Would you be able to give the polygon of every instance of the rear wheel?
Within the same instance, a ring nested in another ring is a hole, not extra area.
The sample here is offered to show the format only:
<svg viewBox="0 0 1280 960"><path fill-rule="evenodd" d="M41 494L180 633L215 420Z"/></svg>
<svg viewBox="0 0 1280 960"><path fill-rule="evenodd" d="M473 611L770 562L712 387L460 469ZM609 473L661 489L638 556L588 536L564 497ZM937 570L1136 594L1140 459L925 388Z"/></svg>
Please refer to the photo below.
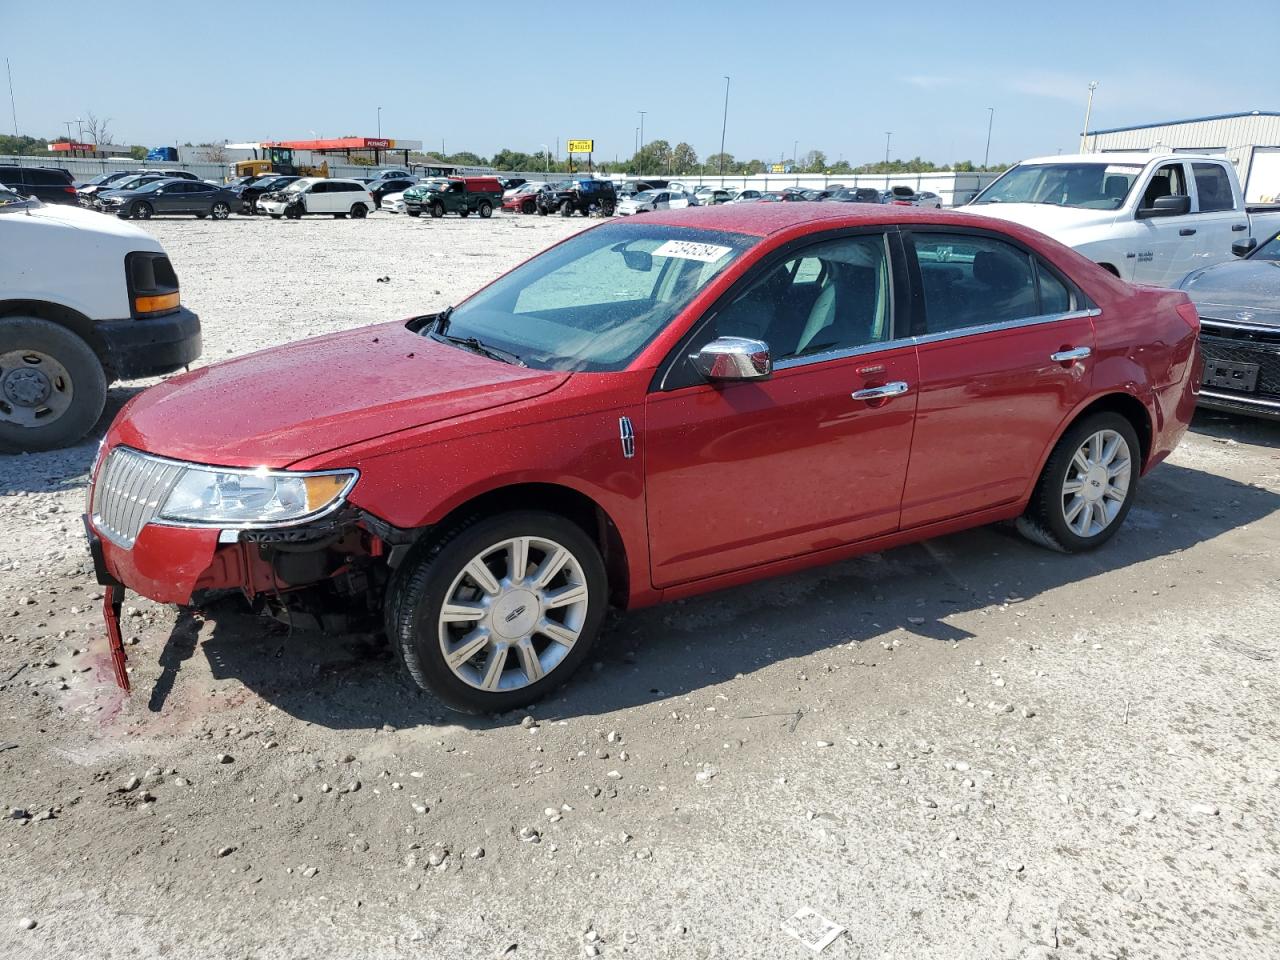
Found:
<svg viewBox="0 0 1280 960"><path fill-rule="evenodd" d="M94 426L105 406L107 383L101 364L89 345L74 333L53 322L33 317L10 316L0 320L0 451L12 453L53 449L76 442Z"/></svg>
<svg viewBox="0 0 1280 960"><path fill-rule="evenodd" d="M580 527L559 515L538 511L518 511L463 523L404 563L387 595L387 631L412 679L456 710L500 712L531 703L558 687L585 659L603 621L607 594L606 572L597 546Z"/></svg>
<svg viewBox="0 0 1280 960"><path fill-rule="evenodd" d="M1065 552L1079 552L1097 548L1115 534L1133 503L1141 465L1141 448L1133 425L1120 414L1105 412L1089 416L1069 428L1052 451L1024 515L1018 520L1018 530L1035 543Z"/></svg>
<svg viewBox="0 0 1280 960"><path fill-rule="evenodd" d="M444 207L438 200L431 205L430 211L432 218L441 218L444 214Z"/></svg>
<svg viewBox="0 0 1280 960"><path fill-rule="evenodd" d="M367 207L363 204L358 203L353 205L350 211L350 217L357 219L361 219L366 217L368 212Z"/></svg>
<svg viewBox="0 0 1280 960"><path fill-rule="evenodd" d="M223 202L218 202L212 205L210 213L214 220L226 220L230 215L231 211L229 205Z"/></svg>

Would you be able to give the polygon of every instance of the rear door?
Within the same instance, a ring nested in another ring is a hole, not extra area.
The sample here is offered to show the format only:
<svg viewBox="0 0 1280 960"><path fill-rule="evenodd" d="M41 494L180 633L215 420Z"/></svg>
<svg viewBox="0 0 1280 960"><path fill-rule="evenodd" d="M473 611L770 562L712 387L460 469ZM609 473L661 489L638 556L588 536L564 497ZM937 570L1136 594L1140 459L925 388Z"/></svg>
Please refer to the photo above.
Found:
<svg viewBox="0 0 1280 960"><path fill-rule="evenodd" d="M209 184L201 182L193 182L188 184L185 196L187 212L195 214L209 214L211 209L217 188Z"/></svg>
<svg viewBox="0 0 1280 960"><path fill-rule="evenodd" d="M1223 162L1191 162L1192 184L1194 190L1195 236L1197 243L1197 261L1193 269L1231 259L1231 242L1248 237L1249 221ZM1171 278L1171 282L1182 278Z"/></svg>
<svg viewBox="0 0 1280 960"><path fill-rule="evenodd" d="M1036 477L1047 448L1068 415L1088 396L1092 378L1094 337L1092 305L1065 278L1034 253L993 232L934 228L915 225L905 237L909 263L916 291L913 329L918 334L919 392L915 431L902 504L902 528L907 529L1010 504L1024 495Z"/></svg>

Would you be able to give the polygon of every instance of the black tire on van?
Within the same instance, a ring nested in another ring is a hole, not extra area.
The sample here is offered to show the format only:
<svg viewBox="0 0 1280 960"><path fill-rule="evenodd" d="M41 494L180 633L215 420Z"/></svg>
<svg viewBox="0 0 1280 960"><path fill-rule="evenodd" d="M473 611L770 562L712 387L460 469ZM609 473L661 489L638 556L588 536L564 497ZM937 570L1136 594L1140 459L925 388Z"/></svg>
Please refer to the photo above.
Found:
<svg viewBox="0 0 1280 960"><path fill-rule="evenodd" d="M6 372L5 394L0 395L0 452L15 453L55 449L78 441L95 425L105 406L107 387L106 377L98 357L84 340L66 328L40 317L10 316L0 319L0 357L17 356L19 365Z"/></svg>

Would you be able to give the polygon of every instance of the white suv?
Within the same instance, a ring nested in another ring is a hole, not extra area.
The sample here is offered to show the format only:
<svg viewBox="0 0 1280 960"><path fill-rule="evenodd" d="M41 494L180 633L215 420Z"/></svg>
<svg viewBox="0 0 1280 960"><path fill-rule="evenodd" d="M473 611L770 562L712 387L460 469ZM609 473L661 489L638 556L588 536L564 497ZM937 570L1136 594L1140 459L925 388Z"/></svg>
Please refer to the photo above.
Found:
<svg viewBox="0 0 1280 960"><path fill-rule="evenodd" d="M259 207L273 218L285 217L295 219L307 214L328 214L338 218L347 217L362 218L375 209L375 202L365 185L353 179L303 178L290 184L281 192L264 196L258 202Z"/></svg>

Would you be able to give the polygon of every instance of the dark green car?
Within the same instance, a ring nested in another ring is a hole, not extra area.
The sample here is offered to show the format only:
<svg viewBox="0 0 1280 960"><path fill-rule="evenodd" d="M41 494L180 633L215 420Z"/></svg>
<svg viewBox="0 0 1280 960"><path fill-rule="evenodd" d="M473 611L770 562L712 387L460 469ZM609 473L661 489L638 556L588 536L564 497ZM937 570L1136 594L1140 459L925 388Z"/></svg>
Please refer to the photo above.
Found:
<svg viewBox="0 0 1280 960"><path fill-rule="evenodd" d="M426 181L406 189L403 194L406 211L411 217L417 217L426 212L436 219L447 213L456 213L465 218L472 213L478 213L481 218L489 218L501 202L503 189L500 181L493 177L453 177Z"/></svg>

